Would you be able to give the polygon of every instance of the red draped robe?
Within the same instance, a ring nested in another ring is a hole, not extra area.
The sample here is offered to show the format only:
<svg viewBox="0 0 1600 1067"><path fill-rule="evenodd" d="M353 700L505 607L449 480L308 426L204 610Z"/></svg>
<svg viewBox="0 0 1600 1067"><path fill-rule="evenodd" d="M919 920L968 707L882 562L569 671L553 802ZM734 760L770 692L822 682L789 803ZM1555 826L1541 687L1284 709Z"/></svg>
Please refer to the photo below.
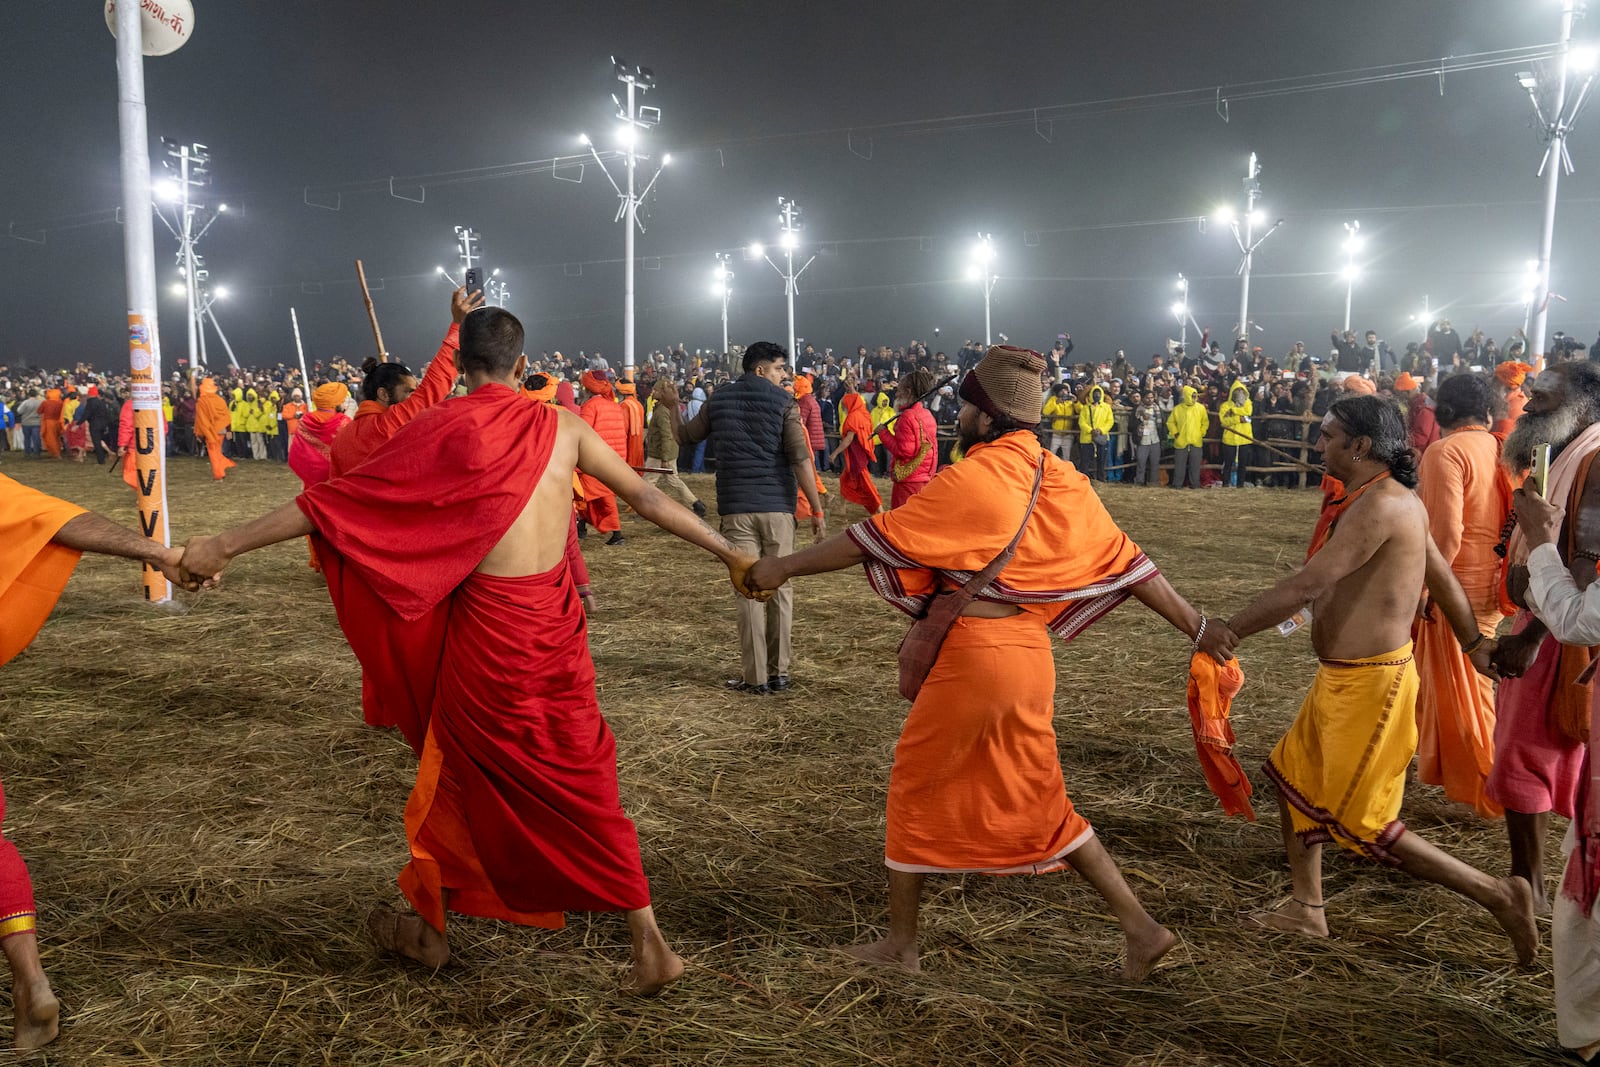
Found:
<svg viewBox="0 0 1600 1067"><path fill-rule="evenodd" d="M378 695L422 760L406 817L411 859L399 882L418 913L442 931L445 910L557 928L566 910L634 910L650 903L635 831L618 800L614 739L599 710L583 614L565 561L543 574L507 578L474 570L520 515L546 467L558 433L555 413L508 388L492 384L419 414L357 469L302 493L298 504L312 522L340 623Z"/></svg>

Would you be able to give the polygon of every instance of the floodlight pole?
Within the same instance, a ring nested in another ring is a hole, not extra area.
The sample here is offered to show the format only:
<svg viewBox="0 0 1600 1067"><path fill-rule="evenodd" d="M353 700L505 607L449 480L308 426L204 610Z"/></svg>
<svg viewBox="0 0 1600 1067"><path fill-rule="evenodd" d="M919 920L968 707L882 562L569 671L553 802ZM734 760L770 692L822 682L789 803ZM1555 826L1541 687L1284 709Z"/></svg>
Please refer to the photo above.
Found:
<svg viewBox="0 0 1600 1067"><path fill-rule="evenodd" d="M1343 329L1348 332L1351 327L1351 319L1354 281L1356 269L1355 260L1356 244L1360 227L1359 220L1343 224L1348 236L1345 241L1346 259L1345 274L1347 285L1344 312Z"/></svg>
<svg viewBox="0 0 1600 1067"><path fill-rule="evenodd" d="M230 365L235 369L240 369L240 366L231 347L216 318L212 309L215 297L207 297L201 308L201 314L209 320L222 342L229 359Z"/></svg>
<svg viewBox="0 0 1600 1067"><path fill-rule="evenodd" d="M142 7L124 2L115 8L120 174L123 198L127 328L134 424L134 454L124 462L134 462L141 533L165 545L169 544L164 458L166 450L161 387L162 380L156 292L150 168L143 63ZM151 603L171 600L170 585L160 570L146 563L142 569L143 596Z"/></svg>
<svg viewBox="0 0 1600 1067"><path fill-rule="evenodd" d="M189 177L189 145L180 148L180 179L182 222L182 253L184 258L186 295L188 353L191 367L206 368L203 350L203 332L200 328L198 308L199 304L194 250L193 215Z"/></svg>
<svg viewBox="0 0 1600 1067"><path fill-rule="evenodd" d="M310 405L312 387L307 371L300 331L298 325L296 310L291 306L291 322L302 380L303 404Z"/></svg>
<svg viewBox="0 0 1600 1067"><path fill-rule="evenodd" d="M1180 324L1180 349L1187 357L1187 332L1189 312L1188 302L1189 284L1188 279L1180 272L1178 276L1178 284L1181 294L1182 313L1178 316Z"/></svg>
<svg viewBox="0 0 1600 1067"><path fill-rule="evenodd" d="M719 290L721 301L722 352L725 358L729 348L729 308L731 296L731 283L734 273L728 266L731 254L718 252L716 256L718 264L715 274L719 281ZM791 334L793 330L791 313Z"/></svg>
<svg viewBox="0 0 1600 1067"><path fill-rule="evenodd" d="M640 109L638 96L654 87L654 75L648 68L627 65L612 56L616 78L626 85L626 103L612 96L618 108L617 118L625 123L624 150L625 190L611 175L591 140L585 135L579 139L588 149L621 201L616 219L625 223L624 271L624 323L623 366L625 379L631 381L635 364L635 230L644 231L637 214L639 206L648 197L665 166L670 162L670 154L663 154L661 164L642 190L637 189L638 136L660 122L659 108Z"/></svg>
<svg viewBox="0 0 1600 1067"><path fill-rule="evenodd" d="M788 350L791 360L796 357L795 300L798 279L816 258L813 254L797 272L794 268L794 251L798 244L801 225L799 208L792 199L779 197L780 242L784 250L786 265L782 269L768 257L763 258L784 278L787 308Z"/></svg>
<svg viewBox="0 0 1600 1067"><path fill-rule="evenodd" d="M1580 10L1580 0L1563 0L1557 58L1558 73L1548 121L1541 111L1532 78L1517 75L1533 99L1536 114L1544 126L1548 143L1539 172L1546 182L1537 277L1534 290L1535 314L1527 341L1535 368L1542 368L1546 341L1550 292L1553 240L1559 180L1562 170L1573 171L1565 142L1583 105L1594 79L1593 70L1589 73L1578 92L1571 110L1567 111L1569 66L1573 23Z"/></svg>

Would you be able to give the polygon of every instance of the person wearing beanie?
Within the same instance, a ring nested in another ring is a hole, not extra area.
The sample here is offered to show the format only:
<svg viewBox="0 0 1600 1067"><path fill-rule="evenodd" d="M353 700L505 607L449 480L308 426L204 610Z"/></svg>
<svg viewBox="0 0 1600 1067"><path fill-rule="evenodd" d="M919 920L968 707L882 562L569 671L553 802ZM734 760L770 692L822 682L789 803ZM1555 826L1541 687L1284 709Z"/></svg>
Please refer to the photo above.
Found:
<svg viewBox="0 0 1600 1067"><path fill-rule="evenodd" d="M963 379L958 428L967 458L937 474L919 495L794 555L764 557L752 569L747 582L754 591L782 589L789 578L862 566L874 591L914 618L922 615L936 596L1001 559L998 577L965 607L945 638L905 720L890 775L885 860L889 869L890 909L888 937L847 950L864 962L919 969L918 914L926 874L1034 874L1074 868L1103 896L1125 936L1124 978L1145 978L1177 939L1144 910L1103 844L1067 795L1053 725L1055 676L1049 634L1070 640L1131 595L1190 637L1199 651L1225 659L1227 638L1179 595L1108 514L1086 476L1042 447L1034 433L1042 415L1044 358L1031 350L997 345Z"/></svg>
<svg viewBox="0 0 1600 1067"><path fill-rule="evenodd" d="M1174 442L1174 461L1171 487L1175 489L1185 488L1198 489L1201 484L1201 459L1206 433L1210 425L1210 416L1205 406L1198 402L1198 393L1195 387L1186 385L1182 389L1180 402L1174 406L1167 419L1167 429Z"/></svg>
<svg viewBox="0 0 1600 1067"><path fill-rule="evenodd" d="M450 397L457 379L456 356L459 349L459 330L466 316L485 303L480 291L469 296L465 289L456 289L451 296L451 323L421 382L402 362L380 362L370 357L362 367L362 400L348 428L337 434L331 453L331 476L337 477L356 468L379 447L424 410Z"/></svg>

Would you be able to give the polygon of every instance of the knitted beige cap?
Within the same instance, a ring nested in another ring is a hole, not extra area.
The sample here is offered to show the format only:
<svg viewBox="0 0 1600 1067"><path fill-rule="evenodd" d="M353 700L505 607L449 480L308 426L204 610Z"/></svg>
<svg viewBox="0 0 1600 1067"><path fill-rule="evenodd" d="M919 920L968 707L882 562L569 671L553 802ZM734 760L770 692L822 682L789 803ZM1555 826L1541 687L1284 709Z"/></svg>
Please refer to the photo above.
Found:
<svg viewBox="0 0 1600 1067"><path fill-rule="evenodd" d="M960 396L994 418L1006 418L1018 425L1036 425L1042 418L1044 358L1036 351L1014 346L993 346L965 377L960 388Z"/></svg>

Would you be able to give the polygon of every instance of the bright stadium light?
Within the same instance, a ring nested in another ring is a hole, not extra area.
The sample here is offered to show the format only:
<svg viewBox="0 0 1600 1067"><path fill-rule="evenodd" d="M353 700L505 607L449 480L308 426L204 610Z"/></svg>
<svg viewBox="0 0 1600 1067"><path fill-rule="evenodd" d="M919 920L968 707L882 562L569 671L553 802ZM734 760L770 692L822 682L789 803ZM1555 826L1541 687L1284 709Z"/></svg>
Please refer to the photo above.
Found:
<svg viewBox="0 0 1600 1067"><path fill-rule="evenodd" d="M985 347L992 345L992 292L998 279L991 268L998 254L990 233L980 233L977 242L972 248L968 273L969 280L979 281L983 285L985 318Z"/></svg>
<svg viewBox="0 0 1600 1067"><path fill-rule="evenodd" d="M1351 327L1351 313L1354 284L1361 271L1355 261L1355 254L1364 245L1364 240L1360 235L1360 222L1354 220L1343 224L1346 234L1342 246L1346 256L1346 261L1341 271L1341 277L1346 283L1346 295L1344 317L1344 330L1348 331Z"/></svg>
<svg viewBox="0 0 1600 1067"><path fill-rule="evenodd" d="M794 359L796 342L794 303L798 279L817 257L813 254L797 272L794 267L794 252L800 245L799 233L802 228L800 207L791 199L779 196L777 214L780 227L779 246L783 251L786 266L780 267L769 257L764 257L763 248L759 243L752 243L749 247L750 258L763 257L784 278L787 308L789 352Z"/></svg>
<svg viewBox="0 0 1600 1067"><path fill-rule="evenodd" d="M1243 184L1245 193L1245 207L1243 213L1236 213L1232 207L1225 205L1218 209L1215 216L1218 221L1228 226L1234 237L1242 258L1237 272L1241 278L1240 311L1235 337L1248 341L1251 327L1248 317L1249 289L1254 251L1285 222L1280 218L1264 233L1257 237L1253 229L1266 221L1266 215L1255 206L1260 195L1259 159L1253 151L1249 157Z"/></svg>

